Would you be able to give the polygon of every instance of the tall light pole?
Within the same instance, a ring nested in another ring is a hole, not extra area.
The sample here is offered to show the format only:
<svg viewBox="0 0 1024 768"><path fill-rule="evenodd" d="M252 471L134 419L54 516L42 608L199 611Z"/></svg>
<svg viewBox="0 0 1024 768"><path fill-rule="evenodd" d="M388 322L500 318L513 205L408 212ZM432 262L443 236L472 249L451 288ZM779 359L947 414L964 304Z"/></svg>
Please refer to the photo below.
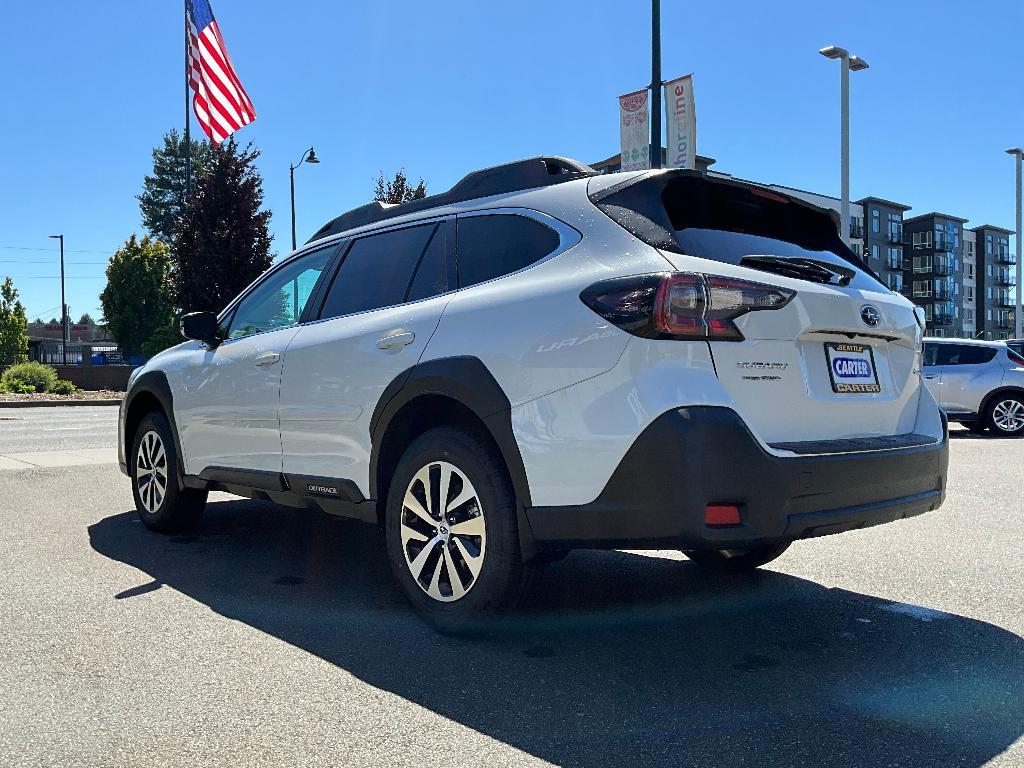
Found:
<svg viewBox="0 0 1024 768"><path fill-rule="evenodd" d="M660 4L660 0L652 0L652 50L651 115L650 168L655 169L661 168L661 99L662 89L661 66Z"/></svg>
<svg viewBox="0 0 1024 768"><path fill-rule="evenodd" d="M317 164L321 161L316 157L313 147L311 147L304 152L298 163L290 166L291 206L291 224L292 250L296 250L296 225L295 202L294 172L304 161L310 164Z"/></svg>
<svg viewBox="0 0 1024 768"><path fill-rule="evenodd" d="M68 331L67 312L67 307L65 299L65 281L64 258L64 237L62 233L58 235L50 235L49 237L53 239L59 239L60 245L61 290L61 302L62 316L61 320L62 332L62 363L67 366L67 347L69 335Z"/></svg>
<svg viewBox="0 0 1024 768"><path fill-rule="evenodd" d="M1015 338L1024 338L1024 330L1022 330L1022 293L1024 293L1024 285L1022 285L1022 159L1024 159L1024 149L1018 147L1007 149L1007 153L1015 157L1016 175L1016 228L1015 241L1016 263L1016 295L1015 318Z"/></svg>
<svg viewBox="0 0 1024 768"><path fill-rule="evenodd" d="M819 53L827 58L840 60L841 90L841 238L848 243L850 238L850 204L849 181L849 72L863 70L869 67L868 63L859 57L851 54L845 49L833 45L820 49Z"/></svg>

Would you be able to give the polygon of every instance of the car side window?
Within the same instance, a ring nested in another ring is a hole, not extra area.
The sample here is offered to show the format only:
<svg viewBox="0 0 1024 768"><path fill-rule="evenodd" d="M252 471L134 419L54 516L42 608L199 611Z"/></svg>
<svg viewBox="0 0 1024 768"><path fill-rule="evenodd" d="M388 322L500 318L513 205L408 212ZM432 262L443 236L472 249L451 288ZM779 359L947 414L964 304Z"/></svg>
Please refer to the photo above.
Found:
<svg viewBox="0 0 1024 768"><path fill-rule="evenodd" d="M938 347L936 344L926 343L924 345L923 360L923 364L925 367L929 367L937 365L937 359Z"/></svg>
<svg viewBox="0 0 1024 768"><path fill-rule="evenodd" d="M958 364L962 365L971 364L984 364L990 362L995 356L997 352L997 348L964 345L959 354Z"/></svg>
<svg viewBox="0 0 1024 768"><path fill-rule="evenodd" d="M425 253L438 225L433 223L361 237L353 242L342 262L327 293L320 315L321 320L403 303L413 278L413 274Z"/></svg>
<svg viewBox="0 0 1024 768"><path fill-rule="evenodd" d="M459 216L457 223L457 258L459 287L466 287L512 273L537 262L556 250L559 244L559 235L549 227L525 216L506 214L493 215Z"/></svg>
<svg viewBox="0 0 1024 768"><path fill-rule="evenodd" d="M227 339L237 339L257 333L288 327L298 322L321 273L337 249L329 247L299 257L270 274L240 301L233 314L227 335Z"/></svg>
<svg viewBox="0 0 1024 768"><path fill-rule="evenodd" d="M406 297L406 301L415 301L444 293L454 288L454 276L449 269L448 249L446 239L447 227L444 222L438 226L421 258Z"/></svg>
<svg viewBox="0 0 1024 768"><path fill-rule="evenodd" d="M959 363L960 346L952 344L938 344L937 348L936 365L955 365Z"/></svg>

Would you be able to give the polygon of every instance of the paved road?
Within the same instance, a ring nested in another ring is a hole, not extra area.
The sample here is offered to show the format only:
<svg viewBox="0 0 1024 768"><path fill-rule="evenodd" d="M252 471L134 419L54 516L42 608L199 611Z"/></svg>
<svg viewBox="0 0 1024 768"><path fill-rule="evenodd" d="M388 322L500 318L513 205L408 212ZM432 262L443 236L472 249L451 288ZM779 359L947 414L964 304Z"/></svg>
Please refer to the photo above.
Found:
<svg viewBox="0 0 1024 768"><path fill-rule="evenodd" d="M37 451L102 448L116 445L116 437L118 408L114 406L77 406L69 407L0 408L0 455Z"/></svg>
<svg viewBox="0 0 1024 768"><path fill-rule="evenodd" d="M480 640L436 636L409 613L388 575L378 532L356 523L215 494L197 534L165 537L150 533L135 520L127 484L113 465L0 471L0 754L5 765L102 766L483 766L716 766L1024 766L1024 581L1019 545L1024 539L1024 441L977 439L959 430L953 442L949 502L937 513L874 529L800 543L764 571L735 578L707 577L676 554L577 553L548 569L525 611Z"/></svg>

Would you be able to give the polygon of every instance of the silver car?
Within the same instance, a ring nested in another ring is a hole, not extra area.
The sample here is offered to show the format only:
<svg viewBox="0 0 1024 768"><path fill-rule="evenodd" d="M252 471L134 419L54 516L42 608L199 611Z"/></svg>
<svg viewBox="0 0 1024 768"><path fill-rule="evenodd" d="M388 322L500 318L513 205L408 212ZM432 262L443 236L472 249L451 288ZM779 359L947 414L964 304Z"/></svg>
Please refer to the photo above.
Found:
<svg viewBox="0 0 1024 768"><path fill-rule="evenodd" d="M1000 436L1024 436L1024 357L1003 343L939 338L926 338L924 342L923 376L926 384L950 420L960 422L973 432L982 433L988 430Z"/></svg>

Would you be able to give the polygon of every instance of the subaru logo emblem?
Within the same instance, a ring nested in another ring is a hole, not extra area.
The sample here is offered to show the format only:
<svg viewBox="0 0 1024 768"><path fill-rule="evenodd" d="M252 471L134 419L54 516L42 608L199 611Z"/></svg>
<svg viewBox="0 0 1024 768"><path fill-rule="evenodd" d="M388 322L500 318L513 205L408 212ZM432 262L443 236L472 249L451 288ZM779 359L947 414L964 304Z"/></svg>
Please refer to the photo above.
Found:
<svg viewBox="0 0 1024 768"><path fill-rule="evenodd" d="M869 305L865 305L861 308L860 315L862 320L866 326L873 328L877 327L880 323L881 317L879 310L873 306Z"/></svg>

